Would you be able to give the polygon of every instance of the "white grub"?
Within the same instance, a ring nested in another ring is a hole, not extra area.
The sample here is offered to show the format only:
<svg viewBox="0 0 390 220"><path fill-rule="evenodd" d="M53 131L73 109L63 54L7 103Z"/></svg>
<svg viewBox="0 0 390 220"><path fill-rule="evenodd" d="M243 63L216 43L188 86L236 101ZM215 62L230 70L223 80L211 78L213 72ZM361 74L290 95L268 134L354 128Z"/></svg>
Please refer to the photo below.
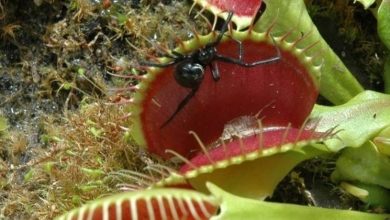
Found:
<svg viewBox="0 0 390 220"><path fill-rule="evenodd" d="M263 127L261 123L261 119L259 119L257 115L253 116L241 116L234 119L228 122L224 125L224 129L222 134L220 138L221 141L231 141L259 134L266 131L283 129L285 127L273 126L267 127Z"/></svg>
<svg viewBox="0 0 390 220"><path fill-rule="evenodd" d="M255 116L241 116L239 117L234 119L230 121L225 124L223 132L220 138L221 139L225 141L228 140L234 140L253 135L259 133L258 118Z"/></svg>

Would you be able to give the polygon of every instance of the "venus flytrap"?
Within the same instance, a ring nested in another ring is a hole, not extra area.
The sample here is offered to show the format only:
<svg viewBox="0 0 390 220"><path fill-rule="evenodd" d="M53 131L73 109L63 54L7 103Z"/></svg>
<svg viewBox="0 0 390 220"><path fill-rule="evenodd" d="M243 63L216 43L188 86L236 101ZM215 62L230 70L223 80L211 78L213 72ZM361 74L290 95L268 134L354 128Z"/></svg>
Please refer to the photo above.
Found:
<svg viewBox="0 0 390 220"><path fill-rule="evenodd" d="M297 220L306 219L310 217L317 220L326 220L330 219L335 220L342 220L346 219L351 220L383 220L390 217L390 215L382 214L372 214L348 210L342 210L313 207L267 202L250 199L236 196L225 191L213 184L208 183L207 186L211 193L218 198L221 198L220 213L219 215L211 218L211 220L239 220L243 219L254 220L260 219L285 220L287 219L292 220Z"/></svg>
<svg viewBox="0 0 390 220"><path fill-rule="evenodd" d="M100 199L87 204L77 209L75 209L55 219L58 220L87 220L91 219L96 220L100 219L121 220L140 219L138 220L155 219L169 219L176 220L191 219L204 220L209 219L216 214L219 205L221 201L220 198L210 195L205 195L192 190L176 189L158 189L134 192L128 192Z"/></svg>
<svg viewBox="0 0 390 220"><path fill-rule="evenodd" d="M339 182L341 187L351 194L363 201L371 205L382 207L390 210L390 146L389 142L390 134L390 96L379 93L369 91L365 91L354 98L344 105L333 107L324 107L316 106L313 111L312 116L316 116L322 118L318 125L318 129L325 128L337 125L340 130L337 139L327 141L326 144L331 150L336 151L342 150L336 164L336 168L332 175L333 181ZM386 0L382 1L378 1L379 6L373 12L378 21L378 35L386 47L390 49L390 12L390 1ZM385 61L383 77L385 86L385 92L389 94L390 88L390 60L388 57ZM367 10L375 1L373 0L359 0Z"/></svg>
<svg viewBox="0 0 390 220"><path fill-rule="evenodd" d="M262 0L250 0L242 1L238 2L234 0L227 0L223 1L215 0L194 0L194 5L192 6L199 5L203 10L205 9L210 11L214 14L219 16L225 19L227 18L227 11L233 11L234 13L232 20L236 25L238 30L241 30L248 27L252 24L254 18L258 12L262 4Z"/></svg>
<svg viewBox="0 0 390 220"><path fill-rule="evenodd" d="M349 193L362 200L362 201L375 207L380 207L390 209L390 157L380 153L374 143L370 141L358 148L350 148L344 149L336 164L336 169L332 174L333 181L342 183L339 185Z"/></svg>
<svg viewBox="0 0 390 220"><path fill-rule="evenodd" d="M377 11L378 29L378 34L382 41L384 43L388 50L390 50L390 1L388 0L383 0ZM389 94L390 94L390 57L389 54L385 60L385 64L383 76L385 87L385 92Z"/></svg>
<svg viewBox="0 0 390 220"><path fill-rule="evenodd" d="M319 220L335 219L364 220L382 220L390 217L390 215L382 214L372 214L348 210L341 210L302 206L289 204L282 204L260 201L236 196L223 190L217 186L211 183L207 183L207 187L212 195L205 195L196 191L170 188L162 189L156 189L138 192L130 192L101 199L87 204L80 208L71 211L55 219L58 220L65 220L108 219L112 220L127 219L170 219L175 220L192 219L203 220L201 219L220 220L240 220L244 219L253 220L262 219L283 220L287 219L296 220L300 220L312 216Z"/></svg>
<svg viewBox="0 0 390 220"><path fill-rule="evenodd" d="M328 106L315 105L310 117L316 119L314 123L317 125L317 131L324 131L336 127L339 131L337 135L337 139L332 139L325 142L327 147L332 151L336 152L346 147L359 147L369 140L375 137L382 130L390 125L390 96L381 93L370 91L365 91L352 99L348 102L342 105L330 107Z"/></svg>
<svg viewBox="0 0 390 220"><path fill-rule="evenodd" d="M390 94L390 57L387 57L385 61L384 71L383 75L384 83L384 92L388 94Z"/></svg>
<svg viewBox="0 0 390 220"><path fill-rule="evenodd" d="M141 146L145 146L152 152L166 158L172 157L164 152L168 149L173 150L187 158L192 156L200 149L198 144L189 131L195 132L206 145L213 143L222 134L224 126L230 121L243 116L258 116L264 126L286 126L290 123L292 128L300 128L310 112L318 94L318 84L321 73L321 63L309 54L302 53L302 50L309 49L309 45L314 44L318 39L306 39L299 36L292 36L288 31L284 31L284 38L275 38L270 34L273 29L279 27L272 23L268 23L268 29L258 32L251 28L244 31L230 29L216 47L219 54L233 58L239 56L237 40L242 44L244 62L253 62L273 57L280 53L281 59L271 63L249 67L245 67L232 63L224 62L220 60L215 61L221 75L218 81L213 80L210 68L205 68L204 78L196 93L186 104L170 123L163 127L161 126L173 113L178 105L191 92L178 84L172 75L177 70L175 65L164 68L149 67L148 72L140 83L133 100L132 113L133 125L132 132L135 139ZM218 31L214 30L206 35L196 34L194 38L188 41L181 42L174 53L191 54L203 48L209 43L214 41ZM296 47L290 42L305 42L309 40L305 47ZM158 60L163 65L173 61L167 57L163 57ZM310 46L311 50L320 52L319 48Z"/></svg>
<svg viewBox="0 0 390 220"><path fill-rule="evenodd" d="M377 185L385 188L390 189L390 159L387 155L383 155L379 152L374 144L370 140L362 146L357 148L350 148L344 149L343 153L338 159L336 163L336 170L333 172L332 177L335 181L344 181L359 182L367 184Z"/></svg>
<svg viewBox="0 0 390 220"><path fill-rule="evenodd" d="M334 133L331 127L327 131L315 132L315 126L307 127L305 122L316 100L323 66L322 59L314 55L323 51L317 46L320 36L297 35L293 26L288 29L282 24L278 24L279 15L274 15L274 20L265 24L266 28L257 30L252 15L252 22L247 29L239 30L224 22L222 30L213 30L207 35L195 34L194 38L180 43L173 51L166 50L166 57L156 58L152 64L144 62L148 73L143 76L133 100L132 112L133 126L133 136L141 146L145 146L149 151L165 158L176 157L185 163L180 169L166 173L162 170L157 171L164 174L161 180L156 182L148 181L145 187L161 187L186 185L202 192L207 192L205 182L211 181L223 188L238 195L253 198L262 199L272 194L276 186L290 170L300 162L316 156L328 153L327 149L320 149L309 146L330 139ZM211 47L217 51L216 55L211 56L210 66L203 65L201 81L190 99L185 98L195 90L183 87L177 80L178 71L184 71L181 65L187 62L193 66L199 62L199 53ZM241 56L240 62L249 63L261 61L276 57L275 61L253 66L241 65L237 62L226 62ZM225 127L232 124L238 132L220 142L219 137L225 133ZM222 11L213 7L208 7L215 17L221 16ZM188 100L179 112L174 113L176 108L182 104L183 100ZM241 10L236 2L231 2L230 8ZM141 175L129 173L134 176L126 179L140 179ZM220 79L216 81L214 75L218 67ZM240 10L235 17L240 18ZM222 41L216 41L220 35ZM229 20L232 13L223 12L230 15ZM236 24L240 27L245 24Z"/></svg>
<svg viewBox="0 0 390 220"><path fill-rule="evenodd" d="M322 49L317 50L309 50L305 52L320 59L323 63L321 71L322 72L321 77L319 90L321 95L322 95L334 104L341 104L346 102L359 93L363 91L362 87L346 67L337 55L333 51L321 36L311 19L307 11L303 0L290 1L278 0L264 0L262 4L266 4L266 9L261 17L255 24L254 30L259 31L267 29L270 23L275 22L275 26L271 33L274 36L281 36L283 32L292 31L291 36L304 36L305 40L298 42L297 47L305 48L314 43L317 44L314 46Z"/></svg>
<svg viewBox="0 0 390 220"><path fill-rule="evenodd" d="M333 132L316 133L313 129L308 131L303 125L301 129L287 128L270 128L250 136L244 137L218 144L215 148L205 151L190 159L185 161L185 164L177 171L171 172L160 181L150 186L153 187L173 187L179 185L186 185L201 192L208 193L206 182L210 181L233 194L249 198L264 199L272 194L277 185L298 163L311 158L329 153L326 148L316 147L312 146L332 137Z"/></svg>
<svg viewBox="0 0 390 220"><path fill-rule="evenodd" d="M380 6L378 7L377 14L378 25L377 26L378 30L378 34L380 38L387 48L390 49L390 1L388 0L382 0Z"/></svg>
<svg viewBox="0 0 390 220"><path fill-rule="evenodd" d="M371 10L376 18L377 18L377 27L378 35L382 42L387 48L389 51L390 47L390 1L388 0L379 1L373 0L359 0L357 1L364 5L365 9L367 9L371 6L376 2L380 5ZM385 59L385 63L383 76L385 89L385 93L389 94L390 92L390 58L389 56Z"/></svg>
<svg viewBox="0 0 390 220"><path fill-rule="evenodd" d="M352 99L348 102L340 106L328 107L316 105L312 112L311 117L320 119L316 123L318 131L336 126L339 131L336 138L325 141L325 144L329 150L336 152L341 151L341 155L337 160L335 170L332 175L333 181L340 183L345 190L368 204L390 208L390 163L389 150L390 106L390 96L372 91L365 91Z"/></svg>

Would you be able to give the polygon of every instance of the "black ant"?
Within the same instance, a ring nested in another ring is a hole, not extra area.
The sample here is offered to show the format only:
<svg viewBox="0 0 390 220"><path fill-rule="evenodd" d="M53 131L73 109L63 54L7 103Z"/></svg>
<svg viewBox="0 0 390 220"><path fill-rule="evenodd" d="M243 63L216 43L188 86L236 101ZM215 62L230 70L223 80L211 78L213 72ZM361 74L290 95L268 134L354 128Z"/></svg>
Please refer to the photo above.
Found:
<svg viewBox="0 0 390 220"><path fill-rule="evenodd" d="M220 54L218 54L216 46L219 44L228 28L228 26L233 16L233 12L229 12L228 16L219 33L215 41L207 44L202 48L192 53L185 55L175 51L170 52L173 54L164 54L167 58L172 58L172 61L163 64L155 63L143 62L142 65L162 68L175 65L174 77L178 84L186 88L190 88L191 92L181 101L171 116L162 124L160 128L164 127L174 119L175 115L179 113L195 94L197 91L204 78L204 72L206 67L209 66L211 70L213 79L216 83L220 79L220 75L217 64L213 61L219 61L236 64L245 67L253 67L259 65L271 63L275 62L281 59L281 54L279 48L275 47L277 52L276 56L270 58L249 63L247 63L242 60L243 54L242 42L236 41L239 46L239 54L238 58L227 57Z"/></svg>

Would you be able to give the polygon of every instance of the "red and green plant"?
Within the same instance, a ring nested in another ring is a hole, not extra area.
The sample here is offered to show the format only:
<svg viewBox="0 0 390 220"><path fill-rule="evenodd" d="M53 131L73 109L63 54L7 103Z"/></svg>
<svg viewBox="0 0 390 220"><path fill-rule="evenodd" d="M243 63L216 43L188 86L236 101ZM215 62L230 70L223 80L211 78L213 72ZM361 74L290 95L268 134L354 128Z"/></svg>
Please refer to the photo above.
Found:
<svg viewBox="0 0 390 220"><path fill-rule="evenodd" d="M162 68L146 66L147 74L143 75L129 109L132 114L132 135L139 145L166 159L174 157L183 163L178 170L162 166L150 166L153 178L131 172L132 178L144 183L139 191L101 199L66 214L58 219L119 219L127 216L131 219L255 219L261 216L267 219L299 219L308 215L315 215L319 218L364 219L383 219L390 216L342 210L337 210L270 203L258 200L271 195L276 186L288 172L300 162L321 155L340 153L332 178L346 190L363 201L383 207L389 208L390 164L389 152L390 96L370 91L365 91L321 36L309 16L302 1L265 0L261 1L247 1L241 5L236 1L194 1L217 17L226 18L228 11L233 10L235 29L232 24L220 44L216 45L217 52L229 57L237 57L237 42L242 42L245 61L250 62L275 56L276 51L281 50L281 59L272 63L250 67L216 61L222 78L215 83L210 67L205 69L205 77L196 93L184 107L167 126L161 126L190 91L178 85L173 76L175 65ZM165 57L155 59L160 65L172 61L169 54L190 54L214 41L219 32L213 28L207 36L196 33L194 38L183 42ZM389 5L389 1L383 1L378 10L379 36L388 45L387 29L389 17L383 9ZM337 106L330 107L315 104L318 93ZM255 14L263 3L267 6L257 21ZM241 11L244 4L252 4L255 11Z"/></svg>

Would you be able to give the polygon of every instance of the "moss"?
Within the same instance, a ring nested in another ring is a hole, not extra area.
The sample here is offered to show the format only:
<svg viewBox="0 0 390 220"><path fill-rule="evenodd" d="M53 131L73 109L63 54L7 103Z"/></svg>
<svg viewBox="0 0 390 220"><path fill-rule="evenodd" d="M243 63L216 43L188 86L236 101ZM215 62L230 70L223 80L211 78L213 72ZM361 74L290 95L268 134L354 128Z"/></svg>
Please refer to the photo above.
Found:
<svg viewBox="0 0 390 220"><path fill-rule="evenodd" d="M365 10L363 5L349 1L340 0L326 1L318 1L306 0L309 11L321 33L326 40L355 76L365 88L379 91L383 91L383 79L382 79L384 60L386 53L385 47L381 43L376 30L377 22L375 17L370 10Z"/></svg>

